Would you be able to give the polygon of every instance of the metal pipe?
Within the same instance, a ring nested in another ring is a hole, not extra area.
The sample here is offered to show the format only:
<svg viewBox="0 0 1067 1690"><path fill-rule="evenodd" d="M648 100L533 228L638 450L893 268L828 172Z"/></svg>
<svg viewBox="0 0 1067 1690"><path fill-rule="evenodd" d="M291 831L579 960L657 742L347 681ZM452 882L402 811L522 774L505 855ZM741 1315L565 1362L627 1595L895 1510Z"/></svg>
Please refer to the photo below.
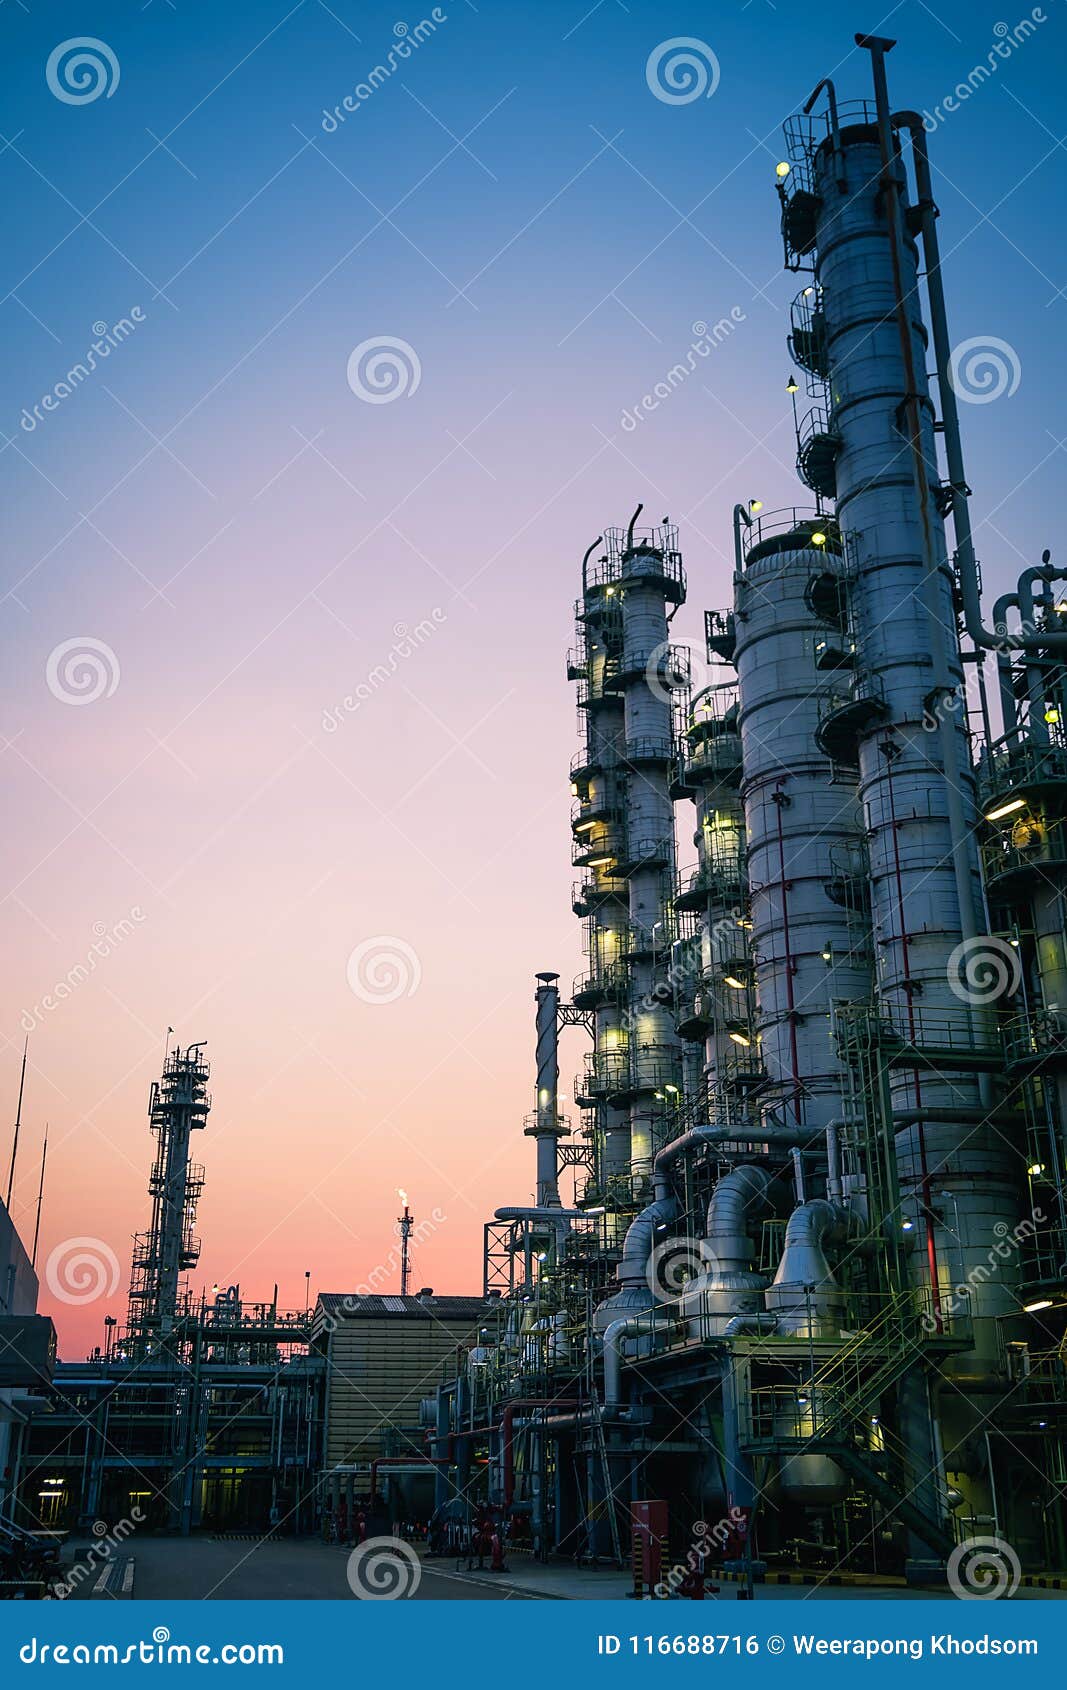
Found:
<svg viewBox="0 0 1067 1690"><path fill-rule="evenodd" d="M512 1399L505 1405L501 1422L501 1446L504 1500L505 1506L509 1507L513 1499L515 1485L513 1432L515 1415L520 1410L554 1408L578 1409L577 1399L557 1396L551 1397Z"/></svg>
<svg viewBox="0 0 1067 1690"><path fill-rule="evenodd" d="M1010 651L1007 644L1008 628L1006 617L1008 608L1019 608L1018 593L1007 593L998 598L993 606L994 630L1003 631L1004 641L996 646L997 679L1005 737L1009 739L1017 732L1018 718L1014 693Z"/></svg>
<svg viewBox="0 0 1067 1690"><path fill-rule="evenodd" d="M582 564L582 574L583 592L586 588L586 572L589 559L593 552L603 539L603 534L600 534L588 548L583 557Z"/></svg>
<svg viewBox="0 0 1067 1690"><path fill-rule="evenodd" d="M626 546L627 554L633 550L633 539L636 522L643 509L643 503L639 503L635 510L628 526Z"/></svg>
<svg viewBox="0 0 1067 1690"><path fill-rule="evenodd" d="M610 1323L603 1333L604 1354L604 1402L606 1410L618 1410L623 1404L621 1374L622 1359L621 1344L625 1337L640 1333L644 1322L644 1330L651 1335L655 1323L674 1319L665 1309L655 1309L639 1313L626 1315Z"/></svg>
<svg viewBox="0 0 1067 1690"><path fill-rule="evenodd" d="M559 1068L558 1063L559 989L557 973L543 972L537 975L535 1036L536 1078L536 1109L534 1123L529 1130L536 1144L536 1200L539 1207L560 1207L557 1142L562 1131L558 1103Z"/></svg>
<svg viewBox="0 0 1067 1690"><path fill-rule="evenodd" d="M892 124L908 131L912 144L929 306L940 395L942 424L966 633L976 646L996 650L1002 638L983 627L978 574L968 507L970 492L966 479L956 397L951 378L951 349L936 222L937 209L933 196L929 154L921 115L906 110L893 115ZM1067 632L1043 632L1039 637L1034 633L1008 636L1011 646L1026 651L1054 650L1067 652Z"/></svg>

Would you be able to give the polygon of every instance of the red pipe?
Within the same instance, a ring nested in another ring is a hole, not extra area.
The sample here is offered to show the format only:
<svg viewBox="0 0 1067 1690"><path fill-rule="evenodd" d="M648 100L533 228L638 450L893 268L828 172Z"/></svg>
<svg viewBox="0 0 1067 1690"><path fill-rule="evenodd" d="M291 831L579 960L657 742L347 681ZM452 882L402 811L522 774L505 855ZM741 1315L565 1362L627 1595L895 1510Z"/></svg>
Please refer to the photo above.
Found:
<svg viewBox="0 0 1067 1690"><path fill-rule="evenodd" d="M510 1506L513 1500L515 1483L514 1462L513 1427L514 1415L519 1409L542 1408L578 1408L578 1399L558 1397L542 1398L514 1399L505 1406L501 1423L504 1495L505 1506Z"/></svg>

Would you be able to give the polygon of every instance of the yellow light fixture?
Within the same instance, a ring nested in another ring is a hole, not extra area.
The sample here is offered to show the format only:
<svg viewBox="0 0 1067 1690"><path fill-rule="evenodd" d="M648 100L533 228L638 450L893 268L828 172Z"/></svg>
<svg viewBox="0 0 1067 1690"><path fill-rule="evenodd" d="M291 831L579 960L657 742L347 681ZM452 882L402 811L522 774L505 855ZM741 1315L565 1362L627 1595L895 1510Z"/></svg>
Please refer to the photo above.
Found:
<svg viewBox="0 0 1067 1690"><path fill-rule="evenodd" d="M615 588L612 586L608 586L606 589L606 596L609 597L614 596L615 592Z"/></svg>
<svg viewBox="0 0 1067 1690"><path fill-rule="evenodd" d="M593 820L588 820L582 822L576 823L574 831L577 833L593 829L598 824Z"/></svg>
<svg viewBox="0 0 1067 1690"><path fill-rule="evenodd" d="M1039 1299L1024 1306L1024 1312L1031 1313L1039 1312L1052 1307L1052 1299Z"/></svg>
<svg viewBox="0 0 1067 1690"><path fill-rule="evenodd" d="M669 1095L678 1095L678 1087L668 1083L664 1088L665 1092Z"/></svg>
<svg viewBox="0 0 1067 1690"><path fill-rule="evenodd" d="M1026 798L1018 797L1006 802L995 809L985 813L985 820L992 822L998 820L1018 810L1026 807Z"/></svg>
<svg viewBox="0 0 1067 1690"><path fill-rule="evenodd" d="M807 286L803 291L803 297L807 298L814 292L814 288L811 286Z"/></svg>
<svg viewBox="0 0 1067 1690"><path fill-rule="evenodd" d="M605 856L590 860L588 866L594 868L605 866L613 863L615 859L611 856Z"/></svg>
<svg viewBox="0 0 1067 1690"><path fill-rule="evenodd" d="M741 990L745 990L745 982L732 974L728 974L724 976L724 983L734 989Z"/></svg>
<svg viewBox="0 0 1067 1690"><path fill-rule="evenodd" d="M1058 709L1054 706L1048 706L1044 713L1044 719L1047 724L1053 725L1058 724L1060 718Z"/></svg>
<svg viewBox="0 0 1067 1690"><path fill-rule="evenodd" d="M811 535L811 541L814 546L821 547L825 545L827 540L826 534L820 530L816 530Z"/></svg>
<svg viewBox="0 0 1067 1690"><path fill-rule="evenodd" d="M728 1034L731 1040L744 1047L750 1046L751 1042L747 1036L737 1031L732 1031Z"/></svg>
<svg viewBox="0 0 1067 1690"><path fill-rule="evenodd" d="M1028 1168L1028 1174L1032 1177L1039 1177L1044 1171L1044 1164L1037 1162L1033 1162Z"/></svg>
<svg viewBox="0 0 1067 1690"><path fill-rule="evenodd" d="M795 394L799 389L799 385L796 380L795 375L791 375L787 383L786 391L790 394Z"/></svg>
<svg viewBox="0 0 1067 1690"><path fill-rule="evenodd" d="M781 161L776 166L775 174L779 179L783 179L789 175L791 171L791 165L785 161Z"/></svg>
<svg viewBox="0 0 1067 1690"><path fill-rule="evenodd" d="M756 499L749 500L749 512L756 513L763 509L763 501Z"/></svg>

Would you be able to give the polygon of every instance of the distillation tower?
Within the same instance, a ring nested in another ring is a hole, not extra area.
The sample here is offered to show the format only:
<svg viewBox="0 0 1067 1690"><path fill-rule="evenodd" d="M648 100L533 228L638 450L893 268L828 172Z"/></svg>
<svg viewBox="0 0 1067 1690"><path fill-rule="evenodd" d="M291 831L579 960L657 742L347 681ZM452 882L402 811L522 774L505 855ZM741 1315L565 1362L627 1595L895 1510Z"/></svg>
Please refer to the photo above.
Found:
<svg viewBox="0 0 1067 1690"><path fill-rule="evenodd" d="M205 1127L211 1101L207 1088L210 1071L200 1043L168 1052L160 1081L153 1082L149 1102L149 1125L156 1138L156 1154L149 1182L152 1210L149 1230L134 1237L128 1317L128 1350L132 1356L166 1344L173 1331L179 1311L181 1279L199 1260L199 1241L195 1234L196 1208L204 1183L204 1167L190 1161L192 1133Z"/></svg>
<svg viewBox="0 0 1067 1690"><path fill-rule="evenodd" d="M804 279L791 310L789 393L812 401L797 417L797 470L811 503L767 514L756 499L733 508L733 603L704 617L709 679L694 692L670 624L686 593L675 528L610 530L585 553L570 676L577 684L583 744L572 767L575 911L583 920L586 968L563 1003L553 974L538 976L537 1202L487 1227L486 1289L498 1304L463 1374L425 1407L440 1504L500 1511L536 1551L621 1558L641 1499L670 1497L669 1535L683 1548L697 1520L724 1522L712 1560L748 1580L770 1565L899 1572L936 1581L959 1546L993 1535L1035 1571L1067 1559L1067 1375L1064 1368L1067 1108L1067 595L1048 553L982 621L926 138L920 118L890 105L884 39L865 36L874 97L845 102L825 79L787 127L777 187L786 268ZM556 1100L559 1031L569 1025L591 1040L575 1090L584 1125L572 1141ZM994 731L984 669L992 655L1003 730ZM675 867L676 830L695 841L696 865ZM573 1208L558 1193L562 1169L576 1170ZM449 1459L462 1414L464 1468Z"/></svg>

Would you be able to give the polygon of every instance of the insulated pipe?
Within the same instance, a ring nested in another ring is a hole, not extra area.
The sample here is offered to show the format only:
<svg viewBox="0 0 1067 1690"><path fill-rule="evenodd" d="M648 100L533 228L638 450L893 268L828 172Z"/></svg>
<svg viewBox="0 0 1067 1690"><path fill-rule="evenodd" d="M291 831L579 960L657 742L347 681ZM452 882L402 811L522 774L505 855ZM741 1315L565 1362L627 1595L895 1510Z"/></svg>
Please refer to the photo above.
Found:
<svg viewBox="0 0 1067 1690"><path fill-rule="evenodd" d="M758 1312L733 1317L724 1328L722 1336L730 1338L738 1336L774 1331L778 1325L778 1315Z"/></svg>
<svg viewBox="0 0 1067 1690"><path fill-rule="evenodd" d="M715 1127L709 1126L694 1127L662 1148L655 1157L654 1166L657 1200L669 1194L668 1169L685 1154L703 1145L735 1144L746 1147L765 1144L776 1149L804 1148L813 1144L820 1136L819 1131L781 1127L762 1127L745 1125Z"/></svg>
<svg viewBox="0 0 1067 1690"><path fill-rule="evenodd" d="M551 1398L514 1398L505 1405L501 1423L501 1445L503 1477L504 1505L509 1508L513 1499L515 1485L513 1432L515 1415L519 1410L557 1408L578 1409L577 1399L556 1396Z"/></svg>
<svg viewBox="0 0 1067 1690"><path fill-rule="evenodd" d="M774 1178L765 1167L745 1164L734 1168L718 1181L709 1200L706 1218L706 1237L713 1250L720 1268L729 1263L748 1264L752 1253L747 1228L753 1213L759 1213L772 1205L771 1189Z"/></svg>
<svg viewBox="0 0 1067 1690"><path fill-rule="evenodd" d="M622 1258L617 1269L617 1279L624 1289L646 1283L649 1260L654 1246L656 1228L674 1219L677 1213L677 1203L671 1195L654 1200L633 1220L625 1236Z"/></svg>
<svg viewBox="0 0 1067 1690"><path fill-rule="evenodd" d="M907 110L893 115L894 126L908 130L912 144L927 287L941 405L943 431L966 632L975 645L996 651L1003 638L983 627L977 568L968 508L969 490L965 473L956 397L951 378L951 348L935 218L937 213L933 192L929 155L921 115ZM1032 633L1008 636L1010 645L1024 651L1067 650L1067 632L1044 632L1039 636Z"/></svg>
<svg viewBox="0 0 1067 1690"><path fill-rule="evenodd" d="M643 1313L626 1315L610 1323L603 1334L604 1356L604 1401L606 1410L618 1410L623 1404L621 1374L622 1358L621 1345L624 1338L637 1334L642 1330L643 1322L645 1332L651 1334L654 1329L649 1323L669 1318L665 1310L653 1310Z"/></svg>
<svg viewBox="0 0 1067 1690"><path fill-rule="evenodd" d="M1007 612L1009 608L1019 608L1018 593L1009 593L1001 596L993 606L994 629L1003 629L1003 639L996 649L997 676L1004 736L1009 741L1017 731L1018 719L1014 694L1011 659L1007 643L1008 637Z"/></svg>

